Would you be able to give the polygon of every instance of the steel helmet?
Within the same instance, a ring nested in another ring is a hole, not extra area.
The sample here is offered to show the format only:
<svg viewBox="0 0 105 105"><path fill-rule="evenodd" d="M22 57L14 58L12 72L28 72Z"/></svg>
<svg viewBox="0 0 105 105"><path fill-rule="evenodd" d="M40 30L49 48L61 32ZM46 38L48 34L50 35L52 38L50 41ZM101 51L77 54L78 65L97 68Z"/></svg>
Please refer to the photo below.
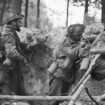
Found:
<svg viewBox="0 0 105 105"><path fill-rule="evenodd" d="M21 19L22 19L23 15L19 14L9 13L5 20L4 19L4 24L6 24L14 20Z"/></svg>
<svg viewBox="0 0 105 105"><path fill-rule="evenodd" d="M74 25L70 25L67 30L67 35L72 38L75 39L77 39L77 37L81 37L83 32L84 32L85 26L82 24L72 24Z"/></svg>

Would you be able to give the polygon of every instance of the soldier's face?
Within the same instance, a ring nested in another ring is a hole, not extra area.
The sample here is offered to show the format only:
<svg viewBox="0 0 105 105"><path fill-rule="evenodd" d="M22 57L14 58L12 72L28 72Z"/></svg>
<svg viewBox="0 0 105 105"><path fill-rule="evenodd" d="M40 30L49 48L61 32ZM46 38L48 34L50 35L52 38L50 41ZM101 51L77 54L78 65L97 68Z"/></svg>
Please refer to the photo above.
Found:
<svg viewBox="0 0 105 105"><path fill-rule="evenodd" d="M22 19L18 19L17 21L17 25L18 27L22 27Z"/></svg>
<svg viewBox="0 0 105 105"><path fill-rule="evenodd" d="M80 41L80 40L82 36L83 35L77 33L75 34L74 35L74 40L79 41Z"/></svg>
<svg viewBox="0 0 105 105"><path fill-rule="evenodd" d="M71 38L75 41L77 42L80 41L80 40L82 36L81 34L76 34L78 33L74 34L71 36L69 37Z"/></svg>

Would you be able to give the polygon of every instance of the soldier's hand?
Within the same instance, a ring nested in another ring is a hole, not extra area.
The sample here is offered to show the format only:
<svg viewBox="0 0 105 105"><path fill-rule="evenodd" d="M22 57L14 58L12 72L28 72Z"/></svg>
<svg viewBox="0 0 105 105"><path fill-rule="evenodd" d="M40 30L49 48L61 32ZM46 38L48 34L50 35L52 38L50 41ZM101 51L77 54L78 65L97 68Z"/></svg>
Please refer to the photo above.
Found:
<svg viewBox="0 0 105 105"><path fill-rule="evenodd" d="M72 48L68 47L65 47L61 50L66 54L68 54L66 55L71 57L74 51Z"/></svg>
<svg viewBox="0 0 105 105"><path fill-rule="evenodd" d="M24 57L24 64L27 65L27 61Z"/></svg>

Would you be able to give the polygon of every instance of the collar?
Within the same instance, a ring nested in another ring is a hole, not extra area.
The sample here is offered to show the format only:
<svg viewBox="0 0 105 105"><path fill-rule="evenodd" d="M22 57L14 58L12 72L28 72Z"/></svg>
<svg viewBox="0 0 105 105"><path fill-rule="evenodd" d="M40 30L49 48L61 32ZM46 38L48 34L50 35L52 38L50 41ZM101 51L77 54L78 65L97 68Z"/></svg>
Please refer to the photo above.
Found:
<svg viewBox="0 0 105 105"><path fill-rule="evenodd" d="M12 25L6 25L5 27L5 31L8 32L13 32L17 31L17 27Z"/></svg>
<svg viewBox="0 0 105 105"><path fill-rule="evenodd" d="M19 30L18 29L16 26L10 25L4 25L1 32L3 36L4 35L8 33L12 33L10 32L14 33Z"/></svg>

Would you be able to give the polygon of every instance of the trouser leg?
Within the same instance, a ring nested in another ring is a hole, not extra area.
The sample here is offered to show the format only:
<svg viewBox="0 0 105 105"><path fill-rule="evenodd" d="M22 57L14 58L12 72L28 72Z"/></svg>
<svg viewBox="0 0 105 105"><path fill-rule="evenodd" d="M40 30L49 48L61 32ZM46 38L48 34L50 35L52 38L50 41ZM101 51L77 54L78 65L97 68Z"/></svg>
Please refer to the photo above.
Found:
<svg viewBox="0 0 105 105"><path fill-rule="evenodd" d="M61 79L57 78L53 76L52 76L50 80L49 86L50 84L49 88L50 86L49 95L50 96L67 96L69 91L69 89L71 85L72 84L70 84L66 82ZM50 104L48 105L60 105L58 104L62 101L50 101Z"/></svg>

